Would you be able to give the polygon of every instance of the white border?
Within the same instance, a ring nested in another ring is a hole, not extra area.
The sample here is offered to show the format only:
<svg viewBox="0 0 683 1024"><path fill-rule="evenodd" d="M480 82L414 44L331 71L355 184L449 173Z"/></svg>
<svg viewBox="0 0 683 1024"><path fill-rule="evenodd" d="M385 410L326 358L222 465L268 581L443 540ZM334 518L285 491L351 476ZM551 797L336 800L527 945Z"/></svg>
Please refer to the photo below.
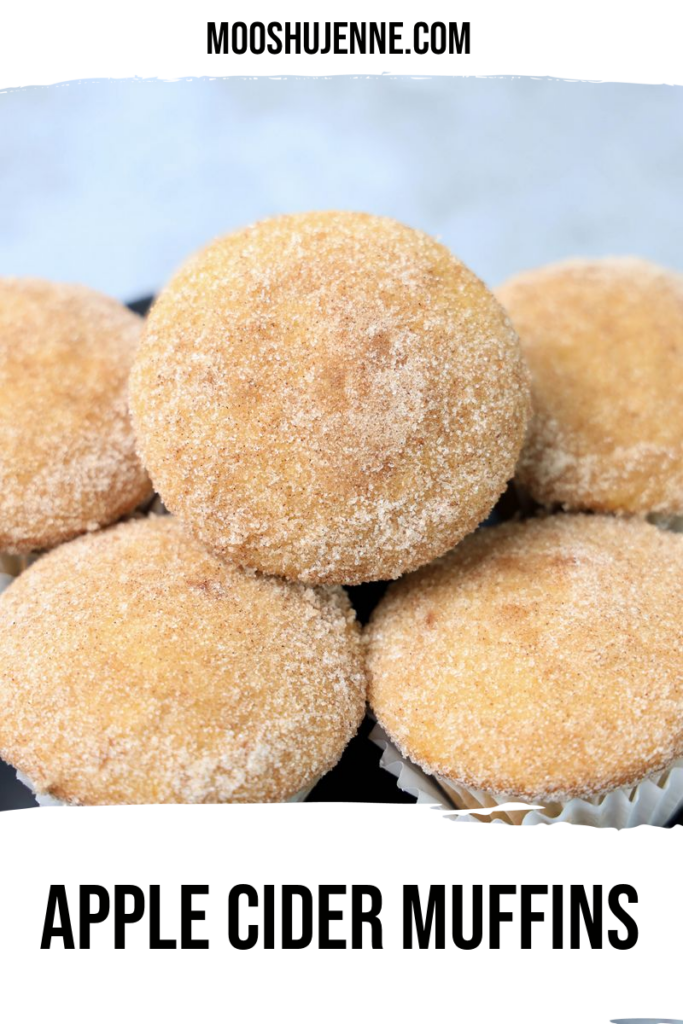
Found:
<svg viewBox="0 0 683 1024"><path fill-rule="evenodd" d="M93 4L84 0L35 0L22 4L6 4L0 14L0 89L100 78L156 78L174 80L188 77L381 75L414 76L523 76L659 84L683 84L683 64L680 53L683 24L683 5L677 0L651 0L647 5L635 0L490 0L483 3L427 0L419 5L381 0L349 0L344 4L315 4L310 0L292 0L285 7L276 0L262 0L255 11L253 3L198 0L191 4L177 0ZM471 21L472 51L469 56L407 55L380 56L208 55L206 51L206 22L217 21L403 21L407 37L415 21Z"/></svg>

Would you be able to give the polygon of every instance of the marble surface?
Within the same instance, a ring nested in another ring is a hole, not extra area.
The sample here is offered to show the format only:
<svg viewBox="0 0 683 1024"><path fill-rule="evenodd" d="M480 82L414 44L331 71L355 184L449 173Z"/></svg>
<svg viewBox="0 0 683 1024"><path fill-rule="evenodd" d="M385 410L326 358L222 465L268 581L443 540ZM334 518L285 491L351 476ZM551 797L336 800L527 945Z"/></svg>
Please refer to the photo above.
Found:
<svg viewBox="0 0 683 1024"><path fill-rule="evenodd" d="M217 234L272 213L315 208L354 208L389 214L441 236L483 278L494 285L511 272L552 259L577 254L637 253L683 269L683 88L575 83L525 79L335 79L284 80L104 81L20 90L0 95L0 274L30 274L83 282L126 299L157 289L188 252Z"/></svg>

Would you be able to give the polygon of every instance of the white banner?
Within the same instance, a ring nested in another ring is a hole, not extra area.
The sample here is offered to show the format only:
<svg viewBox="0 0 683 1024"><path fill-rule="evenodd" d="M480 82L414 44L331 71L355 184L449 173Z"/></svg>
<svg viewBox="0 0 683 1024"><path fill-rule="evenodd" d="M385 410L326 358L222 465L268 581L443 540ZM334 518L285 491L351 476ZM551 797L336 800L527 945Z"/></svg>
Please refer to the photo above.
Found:
<svg viewBox="0 0 683 1024"><path fill-rule="evenodd" d="M561 1024L605 1024L614 1019L650 1018L656 1021L683 1018L678 935L683 892L680 884L683 832L645 827L621 832L568 826L525 828L455 825L428 807L303 805L122 807L8 812L0 816L0 950L3 1020L263 1021L293 1018L301 1021L398 1020L528 1021ZM283 948L283 903L292 905L291 925L285 910L284 939L303 948ZM472 918L480 894L483 910L478 937ZM64 925L70 925L74 949L65 948ZM477 948L461 949L455 942L478 939ZM428 918L430 888L435 905L431 927ZM419 949L420 925L430 950Z"/></svg>
<svg viewBox="0 0 683 1024"><path fill-rule="evenodd" d="M683 6L675 0L652 0L647 5L631 0L575 0L571 4L538 0L488 0L484 3L431 0L418 6L368 0L321 5L308 0L292 0L285 6L275 0L253 3L198 0L193 3L152 1L94 5L86 0L39 1L5 6L0 17L0 89L99 78L150 78L175 79L191 77L385 75L410 76L545 76L596 81L683 84L683 63L680 58ZM215 26L221 43L220 52L208 52L209 23Z"/></svg>

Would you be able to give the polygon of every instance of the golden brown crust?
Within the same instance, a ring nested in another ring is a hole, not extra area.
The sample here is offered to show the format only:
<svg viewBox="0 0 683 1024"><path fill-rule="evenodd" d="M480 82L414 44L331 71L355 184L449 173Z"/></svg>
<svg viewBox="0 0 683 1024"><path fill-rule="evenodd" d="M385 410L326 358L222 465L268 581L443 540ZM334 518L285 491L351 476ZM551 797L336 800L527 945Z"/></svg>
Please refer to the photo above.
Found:
<svg viewBox="0 0 683 1024"><path fill-rule="evenodd" d="M683 276L634 257L568 261L516 276L496 291L517 329L531 371L534 412L517 472L520 483L541 505L622 513L679 515L683 510Z"/></svg>
<svg viewBox="0 0 683 1024"><path fill-rule="evenodd" d="M312 588L244 572L211 556L169 516L125 523L58 548L29 568L0 598L0 754L28 776L40 791L71 803L260 802L286 800L332 767L357 729L365 708L365 679L359 632L346 595L340 588Z"/></svg>
<svg viewBox="0 0 683 1024"><path fill-rule="evenodd" d="M503 311L484 285L445 248L431 238L388 219L349 213L316 213L271 219L219 240L190 260L162 293L150 315L131 379L132 406L141 453L164 503L213 549L245 566L310 582L357 582L395 577L445 551L484 519L513 472L528 414L528 382L516 337Z"/></svg>
<svg viewBox="0 0 683 1024"><path fill-rule="evenodd" d="M377 717L401 750L428 771L466 786L530 800L590 796L633 783L666 767L683 753L683 538L636 519L562 514L479 531L444 558L393 585L375 613L368 634L369 699Z"/></svg>
<svg viewBox="0 0 683 1024"><path fill-rule="evenodd" d="M0 544L0 550L16 553L48 548L84 532L112 522L132 510L151 494L151 485L135 453L134 437L128 413L127 380L143 321L114 300L80 286L58 284L32 279L0 278Z"/></svg>

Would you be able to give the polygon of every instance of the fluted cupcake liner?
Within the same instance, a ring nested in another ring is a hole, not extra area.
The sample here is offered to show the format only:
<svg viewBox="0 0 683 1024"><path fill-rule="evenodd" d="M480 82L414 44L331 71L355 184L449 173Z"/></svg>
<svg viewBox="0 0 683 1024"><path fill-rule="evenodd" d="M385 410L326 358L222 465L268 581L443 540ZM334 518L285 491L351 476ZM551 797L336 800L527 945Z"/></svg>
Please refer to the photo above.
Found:
<svg viewBox="0 0 683 1024"><path fill-rule="evenodd" d="M676 761L667 769L643 780L635 786L615 790L592 799L575 798L567 801L545 805L540 809L527 809L525 802L459 785L436 775L429 775L399 752L378 723L369 736L383 751L380 761L382 767L396 777L399 789L415 797L419 803L432 805L452 814L453 819L459 822L522 825L553 824L564 822L600 827L626 828L643 824L665 826L683 805L683 760Z"/></svg>

